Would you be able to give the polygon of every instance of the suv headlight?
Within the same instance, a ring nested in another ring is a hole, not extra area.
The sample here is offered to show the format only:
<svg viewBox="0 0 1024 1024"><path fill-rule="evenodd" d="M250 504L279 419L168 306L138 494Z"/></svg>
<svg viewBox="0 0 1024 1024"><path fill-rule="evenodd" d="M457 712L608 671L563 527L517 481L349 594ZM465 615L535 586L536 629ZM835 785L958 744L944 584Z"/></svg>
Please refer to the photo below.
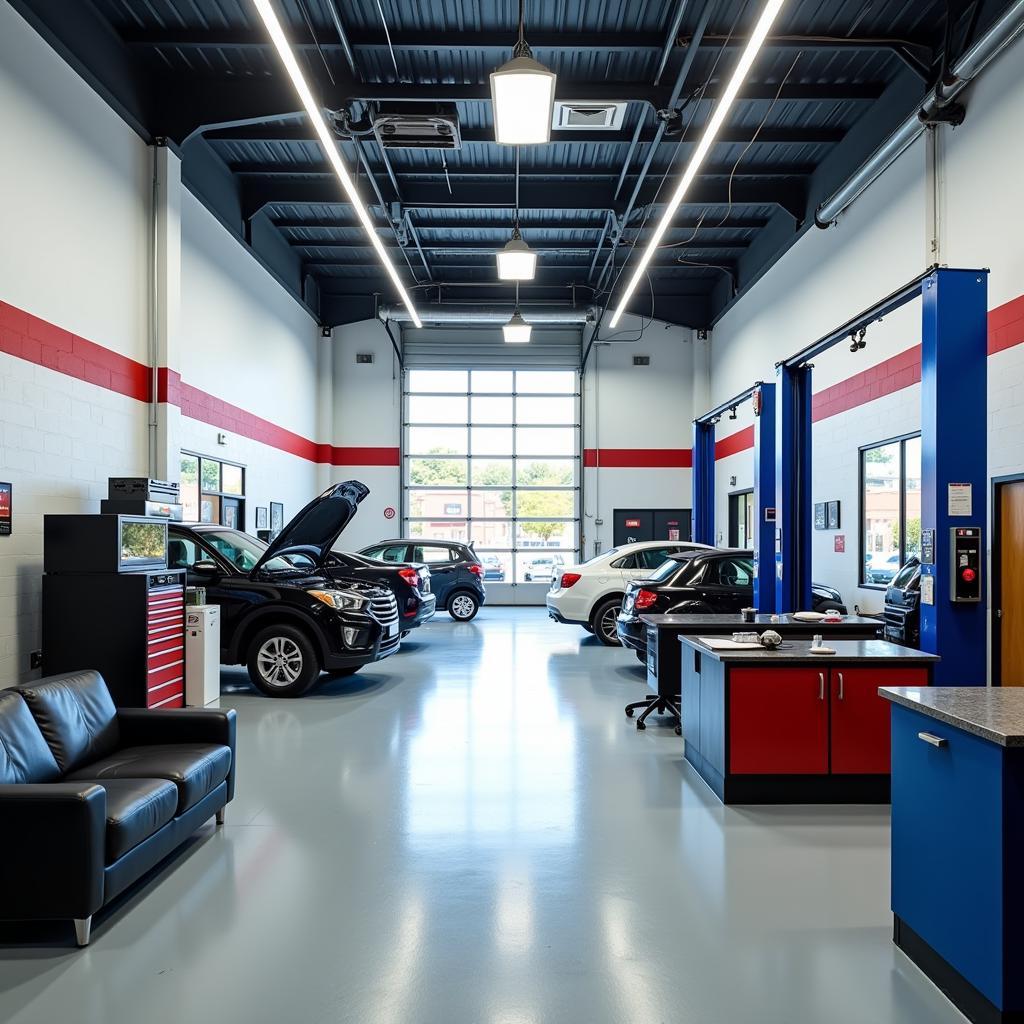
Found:
<svg viewBox="0 0 1024 1024"><path fill-rule="evenodd" d="M366 602L363 598L351 593L334 590L307 590L309 595L337 610L358 610L364 607Z"/></svg>

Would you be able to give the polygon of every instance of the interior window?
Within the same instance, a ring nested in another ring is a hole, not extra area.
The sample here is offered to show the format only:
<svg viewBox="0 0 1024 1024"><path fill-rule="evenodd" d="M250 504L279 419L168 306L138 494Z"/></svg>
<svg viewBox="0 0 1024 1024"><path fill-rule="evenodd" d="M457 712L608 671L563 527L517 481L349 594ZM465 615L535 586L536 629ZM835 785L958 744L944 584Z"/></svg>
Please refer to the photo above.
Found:
<svg viewBox="0 0 1024 1024"><path fill-rule="evenodd" d="M421 561L431 564L449 562L453 560L450 550L448 548L432 547L418 547L415 548L415 555L414 560Z"/></svg>

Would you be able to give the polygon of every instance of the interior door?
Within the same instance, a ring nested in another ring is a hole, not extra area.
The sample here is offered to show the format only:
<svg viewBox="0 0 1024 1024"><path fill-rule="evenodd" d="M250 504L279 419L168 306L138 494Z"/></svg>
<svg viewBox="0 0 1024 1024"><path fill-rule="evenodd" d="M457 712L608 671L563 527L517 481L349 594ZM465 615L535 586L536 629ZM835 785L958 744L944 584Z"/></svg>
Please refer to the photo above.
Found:
<svg viewBox="0 0 1024 1024"><path fill-rule="evenodd" d="M648 541L655 539L653 531L653 512L649 510L630 510L616 509L613 513L613 544L617 547L632 543Z"/></svg>
<svg viewBox="0 0 1024 1024"><path fill-rule="evenodd" d="M998 608L999 650L998 681L1005 686L1024 686L1024 480L1005 483L999 486L999 549L996 555L999 567L999 594L996 599Z"/></svg>

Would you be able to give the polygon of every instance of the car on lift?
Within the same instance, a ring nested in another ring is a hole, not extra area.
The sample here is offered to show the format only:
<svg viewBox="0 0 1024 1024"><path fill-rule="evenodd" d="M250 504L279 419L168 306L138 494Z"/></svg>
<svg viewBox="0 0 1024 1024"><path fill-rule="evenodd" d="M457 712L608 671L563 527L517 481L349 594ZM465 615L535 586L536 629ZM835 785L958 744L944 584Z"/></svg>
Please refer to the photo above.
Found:
<svg viewBox="0 0 1024 1024"><path fill-rule="evenodd" d="M637 652L642 659L646 656L646 631L640 617L646 614L720 614L737 613L753 603L754 551L719 549L671 557L646 578L629 582L616 621L617 634L621 643ZM812 611L845 614L847 610L839 592L835 588L812 583Z"/></svg>
<svg viewBox="0 0 1024 1024"><path fill-rule="evenodd" d="M396 599L401 625L401 635L404 639L411 630L423 624L436 613L436 597L431 591L431 575L429 567L422 563L395 564L369 558L357 553L334 550L324 560L324 573L334 579L342 580L356 579L381 585L392 591Z"/></svg>
<svg viewBox="0 0 1024 1024"><path fill-rule="evenodd" d="M466 622L474 618L486 599L486 589L484 583L485 567L470 545L457 541L420 538L396 538L381 541L363 548L359 553L367 557L390 563L427 563L431 573L431 586L438 608L446 610L455 621Z"/></svg>
<svg viewBox="0 0 1024 1024"><path fill-rule="evenodd" d="M560 623L580 626L593 633L607 646L619 646L615 622L629 580L646 577L672 555L711 550L710 546L687 541L661 541L633 542L612 548L576 565L564 566L554 579L545 599L549 616Z"/></svg>
<svg viewBox="0 0 1024 1024"><path fill-rule="evenodd" d="M168 568L185 569L188 586L205 587L207 601L221 608L221 664L245 664L254 687L269 697L299 697L311 689L324 671L334 675L349 675L399 650L400 626L397 604L391 590L364 580L326 576L324 563L339 535L353 518L368 489L357 480L334 485L304 507L269 544L238 530L216 524L171 522L168 527Z"/></svg>

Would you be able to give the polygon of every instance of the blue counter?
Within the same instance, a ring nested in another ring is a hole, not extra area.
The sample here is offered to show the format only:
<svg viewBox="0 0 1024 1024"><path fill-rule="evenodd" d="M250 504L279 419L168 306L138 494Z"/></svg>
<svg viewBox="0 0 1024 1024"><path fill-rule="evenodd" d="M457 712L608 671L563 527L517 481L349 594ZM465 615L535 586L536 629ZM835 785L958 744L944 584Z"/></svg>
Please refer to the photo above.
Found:
<svg viewBox="0 0 1024 1024"><path fill-rule="evenodd" d="M895 942L944 992L970 1020L981 1022L1024 1022L1024 691L967 687L937 687L926 689L881 688L879 693L891 701L892 897Z"/></svg>

